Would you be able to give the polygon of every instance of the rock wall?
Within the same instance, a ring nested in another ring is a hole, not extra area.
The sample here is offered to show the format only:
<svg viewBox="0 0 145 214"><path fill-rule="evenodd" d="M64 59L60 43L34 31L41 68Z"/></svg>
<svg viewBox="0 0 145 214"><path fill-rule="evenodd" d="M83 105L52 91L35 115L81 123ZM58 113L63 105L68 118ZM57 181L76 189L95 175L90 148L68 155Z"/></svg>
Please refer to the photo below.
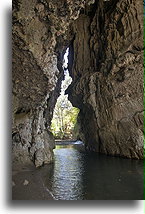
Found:
<svg viewBox="0 0 145 214"><path fill-rule="evenodd" d="M143 23L143 0L117 0L113 1L98 1L92 6L86 8L74 23L73 28L75 38L71 44L70 63L69 69L73 80L72 84L67 91L70 100L76 107L80 108L79 121L81 128L81 136L86 145L86 149L107 154L139 159L143 159L143 116L144 112L143 105Z"/></svg>
<svg viewBox="0 0 145 214"><path fill-rule="evenodd" d="M59 95L61 82L63 78L63 70L62 66L63 56L67 47L70 46L69 63L69 68L73 81L67 92L72 103L80 109L79 119L81 126L81 133L87 149L108 154L137 158L143 158L143 6L142 0L112 0L108 1L98 0L62 0L58 1L54 0L13 0L13 72L12 76L13 86L13 113L12 136L13 163L21 163L21 164L34 162L35 166L40 166L53 160L54 139L50 131L50 125L56 100Z"/></svg>
<svg viewBox="0 0 145 214"><path fill-rule="evenodd" d="M13 86L13 113L12 136L13 163L29 163L33 161L36 166L40 166L44 163L48 163L52 161L53 157L54 140L52 135L49 130L55 104L55 103L60 91L60 87L63 76L62 61L65 50L68 46L72 36L70 32L69 27L72 21L78 18L80 10L85 6L85 1L69 0L65 1L63 0L59 1L47 0L13 0L13 49L13 72L12 76Z"/></svg>

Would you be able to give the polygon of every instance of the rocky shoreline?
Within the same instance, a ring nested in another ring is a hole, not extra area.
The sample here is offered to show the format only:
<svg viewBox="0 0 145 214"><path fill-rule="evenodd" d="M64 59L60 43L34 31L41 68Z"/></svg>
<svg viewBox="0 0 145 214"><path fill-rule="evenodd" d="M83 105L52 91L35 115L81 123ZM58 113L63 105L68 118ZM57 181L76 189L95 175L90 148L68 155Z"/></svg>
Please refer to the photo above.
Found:
<svg viewBox="0 0 145 214"><path fill-rule="evenodd" d="M36 167L31 165L28 165L22 168L13 169L12 178L12 200L55 200L55 199L44 183L43 177L45 177L45 173L47 175L47 164L45 167L37 168Z"/></svg>

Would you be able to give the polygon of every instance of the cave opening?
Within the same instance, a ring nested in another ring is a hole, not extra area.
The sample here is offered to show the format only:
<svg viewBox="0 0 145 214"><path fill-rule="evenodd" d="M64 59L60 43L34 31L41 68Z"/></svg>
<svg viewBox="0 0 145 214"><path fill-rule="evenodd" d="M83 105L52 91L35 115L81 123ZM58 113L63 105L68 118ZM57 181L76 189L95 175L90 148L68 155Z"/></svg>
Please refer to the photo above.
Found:
<svg viewBox="0 0 145 214"><path fill-rule="evenodd" d="M70 102L68 98L68 94L66 94L66 91L72 82L72 79L69 73L69 59L68 61L69 55L69 48L67 48L63 58L63 67L64 77L61 83L61 89L59 97L58 96L57 101L53 112L53 116L51 124L51 131L53 134L56 140L77 140L78 138L78 128L77 119L79 111L79 109L73 106L71 102Z"/></svg>
<svg viewBox="0 0 145 214"><path fill-rule="evenodd" d="M11 123L12 129L12 189L12 200L19 200L139 200L143 198L143 168L144 148L144 130L143 126L144 120L143 95L143 52L144 48L143 41L143 6L142 1L129 0L97 0L71 1L63 0L57 1L49 0L33 1L13 0L13 26L12 35L13 39L12 70L12 119ZM34 165L39 169L35 170ZM10 155L6 152L6 157Z"/></svg>

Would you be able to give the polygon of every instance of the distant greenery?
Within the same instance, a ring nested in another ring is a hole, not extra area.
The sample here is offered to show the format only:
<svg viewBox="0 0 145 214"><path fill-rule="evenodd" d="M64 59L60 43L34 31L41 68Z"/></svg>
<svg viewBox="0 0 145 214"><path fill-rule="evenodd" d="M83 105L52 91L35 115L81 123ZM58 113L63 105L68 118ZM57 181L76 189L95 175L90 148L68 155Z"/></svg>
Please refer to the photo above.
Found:
<svg viewBox="0 0 145 214"><path fill-rule="evenodd" d="M71 104L68 100L66 95L61 95L58 99L55 108L53 118L51 126L51 130L54 135L56 139L72 139L73 137L74 128L76 124L77 120L77 115L78 117L79 110L71 105Z"/></svg>
<svg viewBox="0 0 145 214"><path fill-rule="evenodd" d="M69 75L69 74L66 70L65 75L65 79L62 83L61 94L58 99L54 110L52 123L51 126L51 130L56 139L73 139L74 137L74 133L76 129L77 118L79 111L80 110L76 108L72 106L72 105L68 99L68 95L65 95L65 91L68 86L71 82L72 81L70 76Z"/></svg>

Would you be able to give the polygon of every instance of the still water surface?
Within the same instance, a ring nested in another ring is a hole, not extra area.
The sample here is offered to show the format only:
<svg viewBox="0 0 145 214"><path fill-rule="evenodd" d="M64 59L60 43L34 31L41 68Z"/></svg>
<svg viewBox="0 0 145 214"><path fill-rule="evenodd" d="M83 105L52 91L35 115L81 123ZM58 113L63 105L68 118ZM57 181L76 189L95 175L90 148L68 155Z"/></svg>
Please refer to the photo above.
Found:
<svg viewBox="0 0 145 214"><path fill-rule="evenodd" d="M48 166L48 175L45 179L45 186L51 193L56 200L101 200L109 199L107 200L124 199L137 199L135 200L143 199L143 161L137 160L132 160L115 157L105 156L107 155L101 155L94 153L86 153L83 145L79 140L75 143L71 142L59 143L54 151L55 159L55 163Z"/></svg>

